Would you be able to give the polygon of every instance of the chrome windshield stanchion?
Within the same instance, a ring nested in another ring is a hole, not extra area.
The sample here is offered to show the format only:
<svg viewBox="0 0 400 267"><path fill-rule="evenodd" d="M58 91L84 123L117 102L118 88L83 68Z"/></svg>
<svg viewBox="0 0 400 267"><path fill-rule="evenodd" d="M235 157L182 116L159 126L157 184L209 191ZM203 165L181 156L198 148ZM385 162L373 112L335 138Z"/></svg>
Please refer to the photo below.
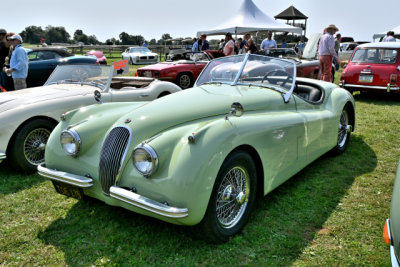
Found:
<svg viewBox="0 0 400 267"><path fill-rule="evenodd" d="M250 55L251 54L246 54L246 55L240 68L236 76L234 81L233 81L232 85L236 85L237 84L240 77L246 64L248 59Z"/></svg>
<svg viewBox="0 0 400 267"><path fill-rule="evenodd" d="M295 87L295 79L293 79L292 85L290 90L286 93L283 95L285 103L288 103L293 92ZM297 70L296 67L294 67L293 72L293 77L296 77L297 73L296 74Z"/></svg>

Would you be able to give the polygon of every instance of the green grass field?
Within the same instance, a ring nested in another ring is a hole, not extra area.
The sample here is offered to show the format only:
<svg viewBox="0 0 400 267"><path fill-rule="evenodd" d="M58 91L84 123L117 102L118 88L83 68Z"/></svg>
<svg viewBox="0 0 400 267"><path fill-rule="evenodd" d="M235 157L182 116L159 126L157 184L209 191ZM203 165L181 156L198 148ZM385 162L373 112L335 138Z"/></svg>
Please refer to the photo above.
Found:
<svg viewBox="0 0 400 267"><path fill-rule="evenodd" d="M49 181L36 175L22 175L11 170L4 163L0 165L0 266L131 266L135 265L184 266L204 265L219 266L390 266L389 250L382 240L383 221L388 217L394 176L400 153L399 139L400 111L400 96L359 94L355 96L357 117L356 128L346 152L339 157L323 156L257 203L249 222L242 233L234 237L230 242L220 245L211 245L194 238L190 227L175 226L119 208L108 206L96 200L80 201L57 194Z"/></svg>

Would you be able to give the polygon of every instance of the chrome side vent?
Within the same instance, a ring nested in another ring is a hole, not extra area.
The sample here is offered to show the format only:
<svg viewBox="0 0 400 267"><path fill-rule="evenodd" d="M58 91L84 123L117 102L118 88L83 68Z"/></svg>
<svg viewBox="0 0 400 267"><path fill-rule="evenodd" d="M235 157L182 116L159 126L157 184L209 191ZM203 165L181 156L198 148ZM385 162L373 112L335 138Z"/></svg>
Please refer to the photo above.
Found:
<svg viewBox="0 0 400 267"><path fill-rule="evenodd" d="M109 194L109 190L111 186L115 185L116 180L119 174L122 164L127 152L128 146L130 142L131 136L131 129L124 127L116 127L111 130L104 143L101 152L100 156L99 169L99 180L101 184L103 192L106 194Z"/></svg>

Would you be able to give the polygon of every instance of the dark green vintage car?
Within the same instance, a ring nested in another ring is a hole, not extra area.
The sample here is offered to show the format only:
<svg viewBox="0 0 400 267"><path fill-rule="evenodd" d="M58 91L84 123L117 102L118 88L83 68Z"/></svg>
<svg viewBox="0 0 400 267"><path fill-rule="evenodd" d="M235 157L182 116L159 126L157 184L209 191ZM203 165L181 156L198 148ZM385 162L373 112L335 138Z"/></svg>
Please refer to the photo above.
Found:
<svg viewBox="0 0 400 267"><path fill-rule="evenodd" d="M329 150L339 154L345 150L355 123L355 104L351 94L333 84L305 78L296 78L296 67L293 61L249 54L215 59L205 67L192 89L176 93L148 103L121 103L94 105L66 113L49 138L45 155L45 164L38 167L39 174L52 180L57 191L63 194L77 197L88 196L99 199L110 205L120 206L135 212L176 224L187 225L197 225L204 237L213 242L224 242L240 231L245 225L256 200L256 196L264 196Z"/></svg>

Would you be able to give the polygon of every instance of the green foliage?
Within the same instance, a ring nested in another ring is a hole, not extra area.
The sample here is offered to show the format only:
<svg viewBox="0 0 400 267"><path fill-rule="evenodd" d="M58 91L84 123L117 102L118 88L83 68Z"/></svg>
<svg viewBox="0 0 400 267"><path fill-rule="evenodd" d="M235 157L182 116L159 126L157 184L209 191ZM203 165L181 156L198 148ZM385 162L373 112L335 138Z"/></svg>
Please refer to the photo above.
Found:
<svg viewBox="0 0 400 267"><path fill-rule="evenodd" d="M46 33L41 27L33 26L33 25L25 28L20 34L24 41L25 42L35 44L40 43L40 39L46 37Z"/></svg>
<svg viewBox="0 0 400 267"><path fill-rule="evenodd" d="M120 33L119 38L121 40L121 44L124 45L138 45L144 41L144 37L140 35L129 35L129 34L125 32L121 32L123 33Z"/></svg>
<svg viewBox="0 0 400 267"><path fill-rule="evenodd" d="M63 26L54 27L50 25L45 28L46 36L46 42L53 43L66 43L70 42L70 35Z"/></svg>
<svg viewBox="0 0 400 267"><path fill-rule="evenodd" d="M356 99L357 124L347 151L339 157L323 156L268 195L259 200L244 231L225 244L211 245L194 238L192 227L175 226L91 199L80 201L57 194L49 181L36 175L23 175L16 173L4 161L0 166L0 266L190 266L200 265L223 266L389 266L389 250L382 240L383 223L388 216L394 176L400 153L398 130L400 123L400 97L389 95L357 94Z"/></svg>

